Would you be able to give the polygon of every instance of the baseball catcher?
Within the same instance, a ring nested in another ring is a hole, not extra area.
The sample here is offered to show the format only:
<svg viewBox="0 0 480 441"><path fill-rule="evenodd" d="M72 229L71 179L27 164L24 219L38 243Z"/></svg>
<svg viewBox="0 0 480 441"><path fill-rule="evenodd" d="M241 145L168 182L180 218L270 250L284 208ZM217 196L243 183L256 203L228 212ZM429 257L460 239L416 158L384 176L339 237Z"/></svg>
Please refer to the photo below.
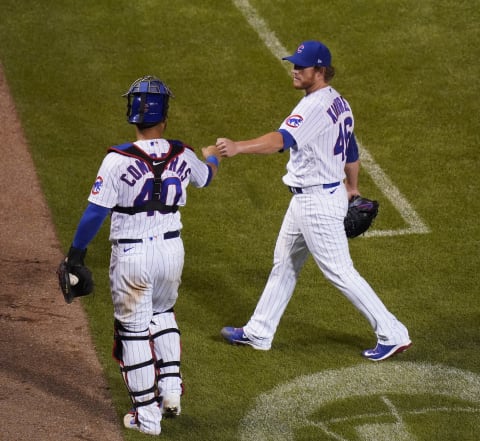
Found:
<svg viewBox="0 0 480 441"><path fill-rule="evenodd" d="M344 221L345 230L348 238L354 238L366 232L372 224L378 213L379 204L377 201L368 199L358 195L352 197L349 202L348 211Z"/></svg>
<svg viewBox="0 0 480 441"><path fill-rule="evenodd" d="M75 297L85 296L93 292L94 284L92 274L89 268L85 266L84 261L87 249L81 250L72 246L67 256L59 265L57 272L60 288L64 296L66 303L70 304Z"/></svg>
<svg viewBox="0 0 480 441"><path fill-rule="evenodd" d="M181 374L181 346L180 333L174 311L184 265L185 251L181 231L183 227L181 209L186 205L187 187L206 188L217 173L221 157L215 145L202 148L203 160L199 158L192 147L182 141L165 137L170 99L174 94L158 77L145 75L133 82L124 96L127 100L126 121L134 126L133 141L109 147L96 175L95 181L88 197L88 203L79 222L66 260L60 264L59 273L60 285L68 303L78 296L89 294L93 288L92 276L84 264L85 251L108 216L110 223L110 252L109 277L114 316L114 346L113 353L133 406L123 417L124 428L152 435L161 434L161 421L164 416L177 416L181 414L181 398L183 394L183 380Z"/></svg>

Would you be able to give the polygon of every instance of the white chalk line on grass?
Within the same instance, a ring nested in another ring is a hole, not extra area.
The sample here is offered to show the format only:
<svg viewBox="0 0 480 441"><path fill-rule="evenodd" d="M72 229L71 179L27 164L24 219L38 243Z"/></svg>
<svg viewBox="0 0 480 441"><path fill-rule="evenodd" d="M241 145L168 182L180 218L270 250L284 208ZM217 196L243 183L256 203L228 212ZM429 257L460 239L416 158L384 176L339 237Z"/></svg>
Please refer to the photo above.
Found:
<svg viewBox="0 0 480 441"><path fill-rule="evenodd" d="M398 212L408 227L394 230L377 230L373 229L364 234L365 237L386 236L391 236L411 234L425 234L430 232L429 229L407 200L375 161L365 147L361 145L361 156L362 166L372 178L378 187ZM248 0L232 0L234 4L244 16L251 27L255 30L271 53L279 60L289 53L285 47L279 41L274 32L271 31L266 23L251 5ZM284 65L290 74L290 67L285 64Z"/></svg>
<svg viewBox="0 0 480 441"><path fill-rule="evenodd" d="M272 54L279 60L287 54L287 51L275 35L269 28L265 21L260 17L256 11L251 5L248 0L234 0L232 1L244 16L251 27L255 30ZM288 71L290 74L290 68L285 64Z"/></svg>
<svg viewBox="0 0 480 441"><path fill-rule="evenodd" d="M405 229L393 230L376 230L368 231L364 236L391 236L401 234L424 234L429 233L429 229L398 189L375 161L368 151L364 146L360 146L362 167L369 173L373 180L382 192L397 210L405 222L409 227Z"/></svg>
<svg viewBox="0 0 480 441"><path fill-rule="evenodd" d="M465 423L465 432L471 432L480 422L480 377L474 373L441 365L407 362L390 362L382 364L365 363L350 367L324 371L298 377L287 383L280 384L257 397L254 407L248 411L239 426L240 441L295 441L297 432L305 428L315 432L318 438L342 441L360 440L365 441L413 441L418 439L416 431L421 423L415 416L421 416L424 421L437 422L439 413L445 416L445 423L468 417ZM329 409L338 415L338 410L344 408L346 400L356 400L341 415L331 417ZM358 403L365 403L365 408L378 409L366 412Z"/></svg>

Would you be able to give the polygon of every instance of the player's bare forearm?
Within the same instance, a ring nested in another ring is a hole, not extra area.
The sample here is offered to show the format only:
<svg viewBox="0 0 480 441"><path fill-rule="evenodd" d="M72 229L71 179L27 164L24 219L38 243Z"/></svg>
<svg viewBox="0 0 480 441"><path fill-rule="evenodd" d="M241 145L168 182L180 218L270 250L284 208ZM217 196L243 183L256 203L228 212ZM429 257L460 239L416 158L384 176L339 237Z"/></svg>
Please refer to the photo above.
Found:
<svg viewBox="0 0 480 441"><path fill-rule="evenodd" d="M233 141L227 138L218 138L216 145L223 157L231 157L241 153L242 154L271 154L280 151L283 147L283 136L278 132L271 132L257 138L249 140L239 141Z"/></svg>
<svg viewBox="0 0 480 441"><path fill-rule="evenodd" d="M345 172L346 176L345 183L346 191L347 189L348 199L350 200L352 196L360 195L358 187L358 179L360 167L360 163L358 159L357 161L345 164Z"/></svg>

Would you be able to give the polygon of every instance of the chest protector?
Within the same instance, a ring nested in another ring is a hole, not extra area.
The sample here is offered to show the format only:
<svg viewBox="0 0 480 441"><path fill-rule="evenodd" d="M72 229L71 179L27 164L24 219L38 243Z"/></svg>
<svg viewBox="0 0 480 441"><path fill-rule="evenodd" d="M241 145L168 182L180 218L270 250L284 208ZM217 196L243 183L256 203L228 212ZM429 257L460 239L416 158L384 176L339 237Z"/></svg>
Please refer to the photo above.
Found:
<svg viewBox="0 0 480 441"><path fill-rule="evenodd" d="M164 213L175 213L178 209L178 205L167 205L161 202L160 198L162 186L162 182L161 175L170 162L184 151L187 146L183 142L175 140L168 140L170 145L170 149L166 156L159 158L155 158L150 156L144 151L132 143L109 147L108 152L116 153L135 158L145 162L154 175L154 186L152 199L147 201L141 205L129 207L117 206L113 207L112 210L118 212L130 215L142 212L157 211Z"/></svg>

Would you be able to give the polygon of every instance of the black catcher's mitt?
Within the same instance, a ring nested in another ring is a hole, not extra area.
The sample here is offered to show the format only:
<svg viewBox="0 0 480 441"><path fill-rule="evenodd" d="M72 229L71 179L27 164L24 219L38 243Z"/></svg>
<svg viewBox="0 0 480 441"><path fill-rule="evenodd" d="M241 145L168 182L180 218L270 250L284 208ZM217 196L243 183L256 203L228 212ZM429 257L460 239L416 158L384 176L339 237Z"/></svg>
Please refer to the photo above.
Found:
<svg viewBox="0 0 480 441"><path fill-rule="evenodd" d="M87 295L93 292L94 284L92 274L89 268L84 265L84 258L86 254L86 250L80 250L71 246L68 255L59 265L57 272L60 288L64 296L66 303L71 304L74 298Z"/></svg>
<svg viewBox="0 0 480 441"><path fill-rule="evenodd" d="M344 220L345 231L348 238L353 238L362 234L368 230L378 213L379 204L377 201L368 199L358 195L351 198L349 202L349 206L347 214Z"/></svg>

